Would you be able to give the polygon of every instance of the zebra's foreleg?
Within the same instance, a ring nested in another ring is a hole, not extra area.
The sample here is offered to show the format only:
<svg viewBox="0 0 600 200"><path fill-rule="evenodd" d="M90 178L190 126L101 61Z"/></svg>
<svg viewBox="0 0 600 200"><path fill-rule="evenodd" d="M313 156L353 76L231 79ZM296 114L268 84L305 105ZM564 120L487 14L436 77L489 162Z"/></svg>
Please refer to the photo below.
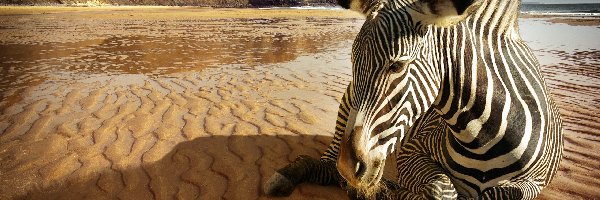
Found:
<svg viewBox="0 0 600 200"><path fill-rule="evenodd" d="M444 141L446 127L434 110L431 109L422 116L421 121L411 128L407 135L406 142L396 151L396 156L398 175L398 182L400 186L407 189L398 191L398 199L455 199L459 198L456 190L450 178L446 173L446 170L441 167L438 162L433 158L440 153L442 147L440 141Z"/></svg>
<svg viewBox="0 0 600 200"><path fill-rule="evenodd" d="M340 140L344 133L348 119L350 108L350 102L347 90L342 99L338 112L334 137L331 143L320 159L316 159L303 155L299 156L296 160L283 168L279 169L266 183L263 187L265 194L273 196L289 196L293 191L295 186L303 182L315 183L322 185L333 185L337 184L344 187L345 182L337 170L336 163Z"/></svg>
<svg viewBox="0 0 600 200"><path fill-rule="evenodd" d="M294 190L295 186L303 182L313 183L323 185L330 185L339 184L341 177L337 171L334 161L323 159L317 159L304 155L300 155L294 161L283 168L279 169L267 182L264 187L265 194L275 196L289 196Z"/></svg>
<svg viewBox="0 0 600 200"><path fill-rule="evenodd" d="M488 189L483 192L479 199L490 199L494 200L499 199L509 199L528 200L533 199L541 192L541 188L533 182L529 180L524 180L519 182L509 183L501 186L493 187Z"/></svg>
<svg viewBox="0 0 600 200"><path fill-rule="evenodd" d="M399 199L458 199L458 194L454 186L449 177L436 161L432 159L429 155L420 152L412 148L420 145L409 144L406 145L410 148L403 148L403 151L399 152L397 157L399 182L400 185L407 189L398 192Z"/></svg>

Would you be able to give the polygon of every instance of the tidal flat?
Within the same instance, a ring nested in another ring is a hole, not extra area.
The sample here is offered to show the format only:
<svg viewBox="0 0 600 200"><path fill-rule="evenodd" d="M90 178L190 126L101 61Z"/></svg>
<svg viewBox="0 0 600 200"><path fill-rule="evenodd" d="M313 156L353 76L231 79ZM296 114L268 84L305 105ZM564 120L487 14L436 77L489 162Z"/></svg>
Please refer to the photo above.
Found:
<svg viewBox="0 0 600 200"><path fill-rule="evenodd" d="M363 22L361 15L345 10L245 9L217 9L186 7L5 7L0 7L0 199L268 199L262 192L262 185L274 171L303 154L318 157L332 139L339 100L351 78L350 57L352 43ZM548 188L544 189L539 199L591 199L600 197L600 51L600 18L587 18L584 24L549 16L524 17L520 21L521 34L537 56L551 94L558 105L564 121L565 150L559 173ZM339 188L303 184L287 199L346 199L346 193ZM393 166L388 165L388 177L393 177Z"/></svg>

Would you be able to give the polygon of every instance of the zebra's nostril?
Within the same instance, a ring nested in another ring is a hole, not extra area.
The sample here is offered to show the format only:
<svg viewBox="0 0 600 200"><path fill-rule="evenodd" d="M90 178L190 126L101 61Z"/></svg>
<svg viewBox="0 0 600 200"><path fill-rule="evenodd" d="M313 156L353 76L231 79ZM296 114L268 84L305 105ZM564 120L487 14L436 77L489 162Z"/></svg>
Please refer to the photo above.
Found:
<svg viewBox="0 0 600 200"><path fill-rule="evenodd" d="M360 161L359 160L356 164L355 169L355 175L358 179L359 178L363 175L364 175L364 174L366 170L366 164L364 162Z"/></svg>

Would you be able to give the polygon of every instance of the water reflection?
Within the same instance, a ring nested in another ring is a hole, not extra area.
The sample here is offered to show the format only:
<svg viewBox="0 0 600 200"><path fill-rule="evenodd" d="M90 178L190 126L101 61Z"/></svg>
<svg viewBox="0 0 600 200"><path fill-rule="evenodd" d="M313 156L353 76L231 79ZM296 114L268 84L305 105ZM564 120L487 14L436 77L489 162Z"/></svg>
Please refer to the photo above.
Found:
<svg viewBox="0 0 600 200"><path fill-rule="evenodd" d="M27 43L16 40L0 43L0 62L2 77L0 81L0 92L3 98L44 81L53 80L72 80L95 75L140 74L151 76L167 76L174 73L193 72L209 67L218 67L228 65L238 65L242 68L246 69L294 60L301 55L312 54L339 48L339 43L351 41L359 24L347 19L319 18L295 19L258 19L183 20L173 21L133 21L114 23L100 28L114 28L115 32L124 31L129 34L104 34L100 38L73 42ZM46 28L56 31L47 31L47 37L64 37L64 32L58 31L66 24L36 21L33 29ZM70 27L74 32L68 34L95 34L83 21L80 26ZM13 25L14 28L29 29L33 27Z"/></svg>

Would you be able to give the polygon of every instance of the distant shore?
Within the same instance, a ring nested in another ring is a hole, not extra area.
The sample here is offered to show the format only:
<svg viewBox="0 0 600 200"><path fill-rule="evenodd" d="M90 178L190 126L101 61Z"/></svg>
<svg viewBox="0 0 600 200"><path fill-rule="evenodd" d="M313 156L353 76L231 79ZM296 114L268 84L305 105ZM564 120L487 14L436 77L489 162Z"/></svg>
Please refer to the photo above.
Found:
<svg viewBox="0 0 600 200"><path fill-rule="evenodd" d="M208 7L231 8L245 8L268 7L274 7L284 6L288 7L295 6L336 6L336 0L282 0L272 1L250 0L206 0L202 1L186 0L138 0L134 1L128 0L56 0L52 1L44 0L0 0L0 6L5 5L41 6L74 6L78 7L93 6L195 6Z"/></svg>
<svg viewBox="0 0 600 200"><path fill-rule="evenodd" d="M161 2L161 0L150 0L157 3L140 4L116 3L106 3L99 0L95 0L84 2L77 1L64 3L47 2L31 3L7 3L6 0L0 0L0 7L4 7L27 8L32 7L49 8L78 8L87 7L104 8L135 7L141 8L150 7L178 7L201 8L212 8L216 9L223 8L255 8L310 9L322 10L343 9L334 2L337 0L306 0L302 2L290 3L283 2L277 3L232 3L230 2L242 0L225 0L224 3L217 4L205 3L201 4L197 3L171 3L167 1ZM551 21L558 23L567 23L571 25L580 25L584 26L593 25L597 25L600 18L600 13L542 13L521 11L520 16L522 18L562 18ZM1 15L7 13L0 13Z"/></svg>
<svg viewBox="0 0 600 200"><path fill-rule="evenodd" d="M271 8L292 9L333 10L342 9L333 3L310 3L300 4L292 6L288 5L276 5L278 4L257 6L247 5L221 5L217 6L201 5L180 6L160 5L122 5L100 4L91 4L89 0L88 3L65 4L47 3L27 5L23 4L6 4L0 3L0 16L5 15L10 15L13 13L22 13L24 10L30 14L42 14L35 11L46 11L50 10L60 12L64 12L72 10L73 8L78 9L87 7L94 8L119 9L162 9L166 7L178 7L204 9L209 10L214 8L217 13L212 13L213 14L217 14L221 12L220 8ZM519 18L537 18L544 19L549 22L556 23L561 23L576 26L600 26L600 15L572 15L556 13L558 14L541 14L522 12ZM358 17L361 15L357 14L350 17ZM41 9L31 9L31 7L36 7ZM210 13L203 13L206 14L212 14Z"/></svg>
<svg viewBox="0 0 600 200"><path fill-rule="evenodd" d="M522 13L520 17L523 18L541 18L546 19L546 21L554 23L562 23L575 26L600 26L600 16L581 16L559 15L547 15Z"/></svg>

